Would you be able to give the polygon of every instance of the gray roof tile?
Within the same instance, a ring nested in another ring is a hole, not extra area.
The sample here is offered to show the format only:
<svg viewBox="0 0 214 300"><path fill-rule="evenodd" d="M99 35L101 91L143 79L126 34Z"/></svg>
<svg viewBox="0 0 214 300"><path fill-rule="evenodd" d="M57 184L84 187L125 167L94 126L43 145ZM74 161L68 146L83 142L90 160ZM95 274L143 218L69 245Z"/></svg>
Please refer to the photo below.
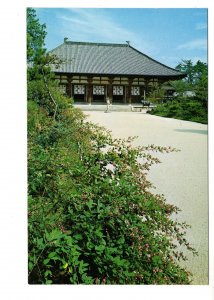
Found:
<svg viewBox="0 0 214 300"><path fill-rule="evenodd" d="M64 62L57 68L53 67L53 71L58 72L62 72L76 74L106 74L111 75L115 74L122 75L131 75L154 76L185 77L185 74L160 63L151 58L132 47L127 44L117 44L95 43L73 42L67 41L51 51L49 52L58 56Z"/></svg>

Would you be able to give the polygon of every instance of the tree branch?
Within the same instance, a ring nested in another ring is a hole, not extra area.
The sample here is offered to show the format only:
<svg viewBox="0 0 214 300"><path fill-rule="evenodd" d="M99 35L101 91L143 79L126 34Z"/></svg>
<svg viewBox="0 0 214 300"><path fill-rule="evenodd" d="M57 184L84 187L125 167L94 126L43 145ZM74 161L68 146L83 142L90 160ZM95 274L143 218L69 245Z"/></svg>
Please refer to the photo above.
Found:
<svg viewBox="0 0 214 300"><path fill-rule="evenodd" d="M42 71L43 79L44 83L50 97L55 106L54 117L53 115L54 121L56 116L56 115L58 107L58 106L52 95L48 86L46 78L44 72L43 68L42 67Z"/></svg>

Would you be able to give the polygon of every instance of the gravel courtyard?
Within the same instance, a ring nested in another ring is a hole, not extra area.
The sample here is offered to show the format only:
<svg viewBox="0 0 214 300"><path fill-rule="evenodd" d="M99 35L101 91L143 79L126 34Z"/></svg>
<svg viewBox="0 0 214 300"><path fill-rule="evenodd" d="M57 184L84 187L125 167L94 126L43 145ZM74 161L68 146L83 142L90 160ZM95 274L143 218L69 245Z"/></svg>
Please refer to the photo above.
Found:
<svg viewBox="0 0 214 300"><path fill-rule="evenodd" d="M88 116L88 120L101 125L112 131L113 136L123 138L130 136L139 136L134 143L136 145L143 145L154 144L160 146L172 146L182 151L168 154L157 154L162 163L152 167L148 177L156 187L155 193L164 194L168 202L176 205L183 211L178 214L179 221L185 221L193 227L188 230L188 239L198 251L199 255L194 257L189 254L189 260L183 264L193 273L193 284L208 284L208 168L207 125L185 121L163 118L146 114L142 112L118 112L104 113L104 111L89 111L85 112Z"/></svg>

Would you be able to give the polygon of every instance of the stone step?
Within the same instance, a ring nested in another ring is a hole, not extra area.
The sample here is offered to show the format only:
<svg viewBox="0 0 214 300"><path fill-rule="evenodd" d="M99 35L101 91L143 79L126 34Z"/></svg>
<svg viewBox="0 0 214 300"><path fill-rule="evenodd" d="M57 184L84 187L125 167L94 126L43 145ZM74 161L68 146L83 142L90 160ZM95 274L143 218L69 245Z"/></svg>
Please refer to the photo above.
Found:
<svg viewBox="0 0 214 300"><path fill-rule="evenodd" d="M107 109L107 105L105 104L84 104L74 103L74 107L76 107L84 111L106 111ZM132 105L122 104L116 104L110 105L109 110L110 111L124 112L128 112L135 111L134 107L141 107L141 104L139 103L132 103ZM142 111L147 110L146 106Z"/></svg>

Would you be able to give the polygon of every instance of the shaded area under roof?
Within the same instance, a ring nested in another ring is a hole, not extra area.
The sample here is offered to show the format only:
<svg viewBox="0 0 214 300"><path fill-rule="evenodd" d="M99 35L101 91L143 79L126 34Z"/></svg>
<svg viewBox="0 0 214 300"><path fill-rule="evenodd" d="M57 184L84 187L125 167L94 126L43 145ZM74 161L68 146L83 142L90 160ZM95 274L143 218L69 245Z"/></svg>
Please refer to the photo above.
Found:
<svg viewBox="0 0 214 300"><path fill-rule="evenodd" d="M53 71L63 73L81 74L120 75L154 76L160 76L178 78L182 78L186 75L151 58L132 47L128 44L119 44L97 43L78 42L66 41L65 42L48 53L53 54L62 59L63 63L57 68L53 65Z"/></svg>

